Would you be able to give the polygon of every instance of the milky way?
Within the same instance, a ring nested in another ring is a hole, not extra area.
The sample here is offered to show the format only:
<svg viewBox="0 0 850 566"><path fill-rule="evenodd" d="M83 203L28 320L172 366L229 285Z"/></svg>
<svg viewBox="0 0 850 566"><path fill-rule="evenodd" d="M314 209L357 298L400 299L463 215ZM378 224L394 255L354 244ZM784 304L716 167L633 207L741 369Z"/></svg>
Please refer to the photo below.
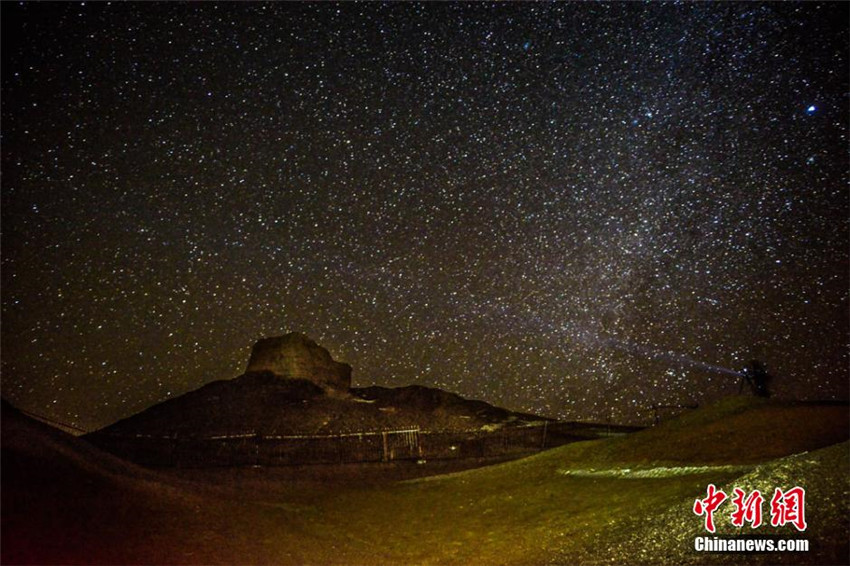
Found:
<svg viewBox="0 0 850 566"><path fill-rule="evenodd" d="M2 4L2 393L21 407L87 428L98 427L209 382L241 374L256 338L303 331L354 367L354 385L432 385L500 405L570 419L648 422L651 404L706 403L738 390L735 371L754 358L767 364L776 396L793 399L846 398L848 391L848 3L391 4Z"/></svg>

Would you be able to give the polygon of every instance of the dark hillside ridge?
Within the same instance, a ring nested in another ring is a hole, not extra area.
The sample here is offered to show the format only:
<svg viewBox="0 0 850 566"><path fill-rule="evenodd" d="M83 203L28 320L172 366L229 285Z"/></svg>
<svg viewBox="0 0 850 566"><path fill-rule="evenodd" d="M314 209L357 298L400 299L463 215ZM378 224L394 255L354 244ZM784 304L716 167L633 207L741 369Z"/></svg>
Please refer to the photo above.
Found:
<svg viewBox="0 0 850 566"><path fill-rule="evenodd" d="M438 389L414 385L397 388L378 387L350 388L351 366L334 360L329 352L301 333L293 333L261 340L254 345L245 373L233 379L211 382L196 390L158 404L86 436L87 440L114 454L143 465L191 467L367 462L401 460L489 458L519 455L572 440L571 432L565 435L546 429L551 419L512 411Z"/></svg>
<svg viewBox="0 0 850 566"><path fill-rule="evenodd" d="M2 403L0 431L2 435L1 446L3 457L0 461L2 467L3 495L11 493L5 489L20 480L30 484L44 480L44 487L54 484L56 475L68 478L84 475L88 478L95 476L105 479L118 475L148 478L149 472L104 452L86 441L28 416L3 398ZM41 477L41 470L45 473L45 479Z"/></svg>
<svg viewBox="0 0 850 566"><path fill-rule="evenodd" d="M405 387L391 388L373 386L352 390L353 394L363 399L374 401L380 407L404 406L426 412L455 411L461 414L472 414L490 423L515 421L522 422L529 422L545 420L551 420L536 415L514 412L494 406L482 401L466 399L456 394L436 388L432 388L416 385L403 386Z"/></svg>
<svg viewBox="0 0 850 566"><path fill-rule="evenodd" d="M487 426L518 426L551 420L542 417L509 411L481 401L469 400L443 390L419 386L409 386L394 389L374 386L361 389L351 389L344 395L329 393L310 381L299 379L281 379L271 372L251 372L230 380L216 381L176 398L155 405L135 415L117 422L88 436L105 434L198 437L229 435L252 432L267 435L327 435L412 428L445 432L467 431Z"/></svg>
<svg viewBox="0 0 850 566"><path fill-rule="evenodd" d="M393 389L375 386L351 389L351 366L335 361L327 350L303 334L294 332L282 336L260 339L253 347L245 373L233 379L213 382L179 397L163 402L96 432L94 436L111 435L195 438L204 438L245 434L268 435L333 435L414 428L437 432L457 432L541 423L550 419L502 409L481 401L472 401L439 389L412 385Z"/></svg>
<svg viewBox="0 0 850 566"><path fill-rule="evenodd" d="M208 467L261 465L265 466L383 462L401 460L493 458L515 457L575 439L546 429L550 419L501 409L480 401L471 401L438 389L416 386L393 389L378 387L346 390L325 389L306 379L282 379L271 372L250 372L231 380L214 382L83 437L88 441L114 454L140 464L156 467Z"/></svg>

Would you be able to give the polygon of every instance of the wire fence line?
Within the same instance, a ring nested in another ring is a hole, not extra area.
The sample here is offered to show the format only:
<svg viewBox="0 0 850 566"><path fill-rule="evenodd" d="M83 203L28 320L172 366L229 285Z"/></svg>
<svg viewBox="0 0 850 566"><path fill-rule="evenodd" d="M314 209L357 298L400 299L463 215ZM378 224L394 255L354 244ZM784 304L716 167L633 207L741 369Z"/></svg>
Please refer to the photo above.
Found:
<svg viewBox="0 0 850 566"><path fill-rule="evenodd" d="M575 441L624 434L639 428L557 421L546 421L514 426L496 426L474 429L447 431L421 430L419 426L387 430L371 430L308 435L302 434L281 434L275 431L244 430L208 435L172 434L126 434L103 431L90 432L78 426L25 410L20 410L23 414L75 435L86 434L84 439L109 452L137 463L154 467L222 467L255 465L266 466L382 462L411 460L507 457L531 453Z"/></svg>
<svg viewBox="0 0 850 566"><path fill-rule="evenodd" d="M17 409L23 414L44 423L74 435L86 434L92 431L78 427L79 426L68 423L23 409Z"/></svg>
<svg viewBox="0 0 850 566"><path fill-rule="evenodd" d="M207 436L201 436L193 434L184 437L196 440L222 440L260 437L271 440L320 439L354 437L364 437L381 435L389 433L407 433L420 432L419 427L394 430L390 429L378 431L367 431L316 435L294 434L284 435L276 434L264 434L260 431L254 430ZM169 435L129 434L117 432L107 432L101 433L112 437L129 438L175 439L183 435L176 431Z"/></svg>
<svg viewBox="0 0 850 566"><path fill-rule="evenodd" d="M205 436L156 435L95 433L86 437L96 445L117 455L141 464L157 467L211 467L257 465L318 464L383 461L420 458L420 431L417 427L409 429L326 435L286 435L243 432Z"/></svg>
<svg viewBox="0 0 850 566"><path fill-rule="evenodd" d="M85 437L96 445L116 455L144 465L155 467L196 467L277 466L311 464L329 464L458 459L519 456L576 441L625 433L605 426L587 426L574 423L545 422L534 425L454 431L429 431L414 427L393 430L349 432L318 435L298 435L242 431L204 436L159 435L94 433Z"/></svg>

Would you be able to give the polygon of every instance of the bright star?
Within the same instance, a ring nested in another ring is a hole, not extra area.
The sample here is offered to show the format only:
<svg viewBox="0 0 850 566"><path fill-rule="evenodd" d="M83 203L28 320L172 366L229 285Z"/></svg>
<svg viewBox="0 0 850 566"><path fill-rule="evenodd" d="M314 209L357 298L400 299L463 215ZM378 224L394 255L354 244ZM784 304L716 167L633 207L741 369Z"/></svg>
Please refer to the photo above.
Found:
<svg viewBox="0 0 850 566"><path fill-rule="evenodd" d="M806 113L810 115L814 114L817 111L817 107L815 105L811 105L806 108Z"/></svg>

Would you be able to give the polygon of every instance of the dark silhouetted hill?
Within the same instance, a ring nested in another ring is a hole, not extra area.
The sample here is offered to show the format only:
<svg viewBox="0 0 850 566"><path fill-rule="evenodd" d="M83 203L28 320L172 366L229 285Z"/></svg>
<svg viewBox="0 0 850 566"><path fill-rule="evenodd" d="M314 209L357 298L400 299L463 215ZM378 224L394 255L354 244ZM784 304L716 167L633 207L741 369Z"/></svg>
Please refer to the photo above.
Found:
<svg viewBox="0 0 850 566"><path fill-rule="evenodd" d="M165 401L98 431L94 435L140 436L193 438L250 433L265 435L323 435L401 429L417 427L427 431L452 432L498 428L548 420L542 417L513 412L438 389L419 386L350 388L351 366L333 360L328 351L301 333L291 333L283 336L261 339L253 346L246 373L233 379L213 382L177 398Z"/></svg>
<svg viewBox="0 0 850 566"><path fill-rule="evenodd" d="M345 394L329 392L309 381L300 379L282 379L270 372L251 372L230 380L216 381L176 398L158 404L94 433L103 434L199 437L255 432L267 435L313 435L386 430L415 427L437 431L463 431L488 427L510 426L546 420L542 417L513 412L437 389L418 386L396 388L372 387L348 390Z"/></svg>
<svg viewBox="0 0 850 566"><path fill-rule="evenodd" d="M2 404L2 440L0 444L0 461L2 476L2 564L121 563L127 559L127 547L151 545L138 556L145 556L147 561L156 562L159 555L152 537L157 521L164 521L175 505L183 509L188 499L178 488L161 483L155 473L115 457L82 440L26 416L4 400Z"/></svg>

